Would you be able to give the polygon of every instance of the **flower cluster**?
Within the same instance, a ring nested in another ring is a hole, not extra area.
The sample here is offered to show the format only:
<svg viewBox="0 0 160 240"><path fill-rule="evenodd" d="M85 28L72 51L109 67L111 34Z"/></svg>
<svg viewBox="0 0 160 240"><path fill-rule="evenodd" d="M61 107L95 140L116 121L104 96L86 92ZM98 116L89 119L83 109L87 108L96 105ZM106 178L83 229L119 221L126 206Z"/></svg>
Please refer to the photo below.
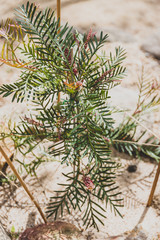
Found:
<svg viewBox="0 0 160 240"><path fill-rule="evenodd" d="M86 49L88 45L88 42L91 40L89 39L93 39L96 34L95 32L93 33L92 34L92 29L90 29L89 33L88 33L86 41L84 45L85 50Z"/></svg>

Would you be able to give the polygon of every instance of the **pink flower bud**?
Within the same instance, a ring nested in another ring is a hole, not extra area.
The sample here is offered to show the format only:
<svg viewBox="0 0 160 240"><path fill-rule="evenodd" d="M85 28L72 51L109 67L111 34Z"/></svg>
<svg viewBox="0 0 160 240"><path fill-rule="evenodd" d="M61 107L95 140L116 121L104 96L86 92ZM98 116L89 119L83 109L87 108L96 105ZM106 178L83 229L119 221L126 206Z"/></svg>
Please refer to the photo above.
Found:
<svg viewBox="0 0 160 240"><path fill-rule="evenodd" d="M76 67L74 67L73 70L74 75L77 75L78 71Z"/></svg>
<svg viewBox="0 0 160 240"><path fill-rule="evenodd" d="M74 35L73 34L74 38L78 45L78 47L80 43L75 34Z"/></svg>
<svg viewBox="0 0 160 240"><path fill-rule="evenodd" d="M24 119L26 122L27 120L27 123L37 126L39 126L43 127L43 124L32 119L25 116Z"/></svg>
<svg viewBox="0 0 160 240"><path fill-rule="evenodd" d="M88 190L92 191L95 187L94 183L93 182L90 177L89 177L85 175L84 174L82 179L84 183Z"/></svg>
<svg viewBox="0 0 160 240"><path fill-rule="evenodd" d="M107 137L103 136L103 138L105 141L110 142L110 141Z"/></svg>
<svg viewBox="0 0 160 240"><path fill-rule="evenodd" d="M92 29L90 29L89 33L88 33L86 41L84 45L85 50L86 49L88 45L89 40L91 39L92 33Z"/></svg>
<svg viewBox="0 0 160 240"><path fill-rule="evenodd" d="M83 83L81 81L77 81L76 84L77 87L83 86Z"/></svg>

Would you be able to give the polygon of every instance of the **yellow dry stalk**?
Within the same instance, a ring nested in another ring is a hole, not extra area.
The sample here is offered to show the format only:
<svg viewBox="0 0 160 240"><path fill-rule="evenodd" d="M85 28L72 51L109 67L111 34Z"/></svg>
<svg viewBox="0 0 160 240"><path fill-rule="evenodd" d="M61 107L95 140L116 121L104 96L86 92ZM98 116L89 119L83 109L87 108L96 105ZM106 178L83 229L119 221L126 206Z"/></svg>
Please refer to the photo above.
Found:
<svg viewBox="0 0 160 240"><path fill-rule="evenodd" d="M25 32L24 31L20 25L19 25L14 21L10 19L5 20L7 21L1 23L0 33L0 37L4 38L3 39L3 44L1 52L0 62L1 62L12 67L19 68L23 68L28 69L34 72L35 68L28 65L32 63L33 62L23 62L17 57L16 52L20 44L26 45L24 39Z"/></svg>
<svg viewBox="0 0 160 240"><path fill-rule="evenodd" d="M27 63L20 62L17 58L17 60L10 59L7 59L7 60L0 57L0 62L1 62L9 66L16 68L23 68L28 69L32 71L35 71L35 68L31 66L28 65L32 63L31 61Z"/></svg>

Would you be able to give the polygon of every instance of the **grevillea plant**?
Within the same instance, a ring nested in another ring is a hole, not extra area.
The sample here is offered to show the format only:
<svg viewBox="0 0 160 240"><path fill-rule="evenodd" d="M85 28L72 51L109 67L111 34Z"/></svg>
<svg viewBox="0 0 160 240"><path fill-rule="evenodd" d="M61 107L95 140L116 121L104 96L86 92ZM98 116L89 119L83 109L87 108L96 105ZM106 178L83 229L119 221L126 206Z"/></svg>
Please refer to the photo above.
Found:
<svg viewBox="0 0 160 240"><path fill-rule="evenodd" d="M119 166L110 156L111 152L110 147L112 141L113 129L112 109L109 103L109 90L117 85L121 80L124 75L125 69L121 64L125 56L124 50L118 46L115 51L115 56L110 53L109 57L102 55L99 50L107 40L108 36L101 33L99 37L90 30L88 34L82 35L77 32L73 33L72 29L67 24L59 27L59 23L54 16L54 12L49 9L42 11L38 10L35 4L28 3L16 10L17 21L9 20L3 25L0 31L4 43L0 60L5 63L14 67L21 68L21 72L20 79L14 83L10 84L5 84L0 87L0 93L5 97L11 95L13 96L12 101L33 103L34 109L31 114L25 115L20 124L10 129L10 136L14 140L16 148L27 157L28 153L33 152L36 147L40 144L50 143L46 153L53 158L60 156L61 164L69 165L73 170L64 175L67 181L60 184L64 189L58 192L52 197L47 209L48 217L52 215L56 218L59 214L63 215L64 208L70 213L72 209L82 211L82 218L83 222L86 227L92 226L98 229L97 221L103 224L103 220L106 216L106 210L108 203L115 211L120 214L118 209L121 205L121 200L115 178L116 171ZM43 160L43 155L32 161L30 167L33 171ZM61 101L57 101L59 94L61 94ZM26 169L28 165L23 162Z"/></svg>

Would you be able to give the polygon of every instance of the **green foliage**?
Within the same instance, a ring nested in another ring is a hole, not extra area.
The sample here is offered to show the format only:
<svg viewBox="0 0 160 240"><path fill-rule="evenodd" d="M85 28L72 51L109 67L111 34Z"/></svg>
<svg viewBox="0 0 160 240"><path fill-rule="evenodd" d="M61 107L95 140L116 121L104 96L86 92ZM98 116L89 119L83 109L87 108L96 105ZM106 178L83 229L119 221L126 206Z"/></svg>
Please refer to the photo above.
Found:
<svg viewBox="0 0 160 240"><path fill-rule="evenodd" d="M145 117L153 110L160 104L159 86L157 81L149 79L144 73L144 69L142 69L142 74L138 81L138 85L139 93L136 109L132 113L127 115L121 124L111 132L111 136L113 147L115 147L118 151L128 153L130 156L139 157L143 156L152 158L159 162L160 158L160 142L152 132L146 127L145 122ZM141 133L139 133L139 127L141 127ZM141 144L138 143L141 142Z"/></svg>
<svg viewBox="0 0 160 240"><path fill-rule="evenodd" d="M12 100L19 102L30 101L34 106L34 114L24 117L18 125L10 129L11 136L15 144L16 149L20 151L24 156L32 152L37 159L29 164L22 162L21 163L26 169L28 173L35 172L39 164L44 161L42 156L36 156L34 152L38 145L45 144L46 140L51 143L47 150L47 154L53 158L60 155L61 157L61 162L71 166L73 171L64 175L66 178L66 184L59 183L64 189L57 192L57 195L52 198L47 209L48 216L54 215L55 220L59 214L63 215L64 208L70 213L71 209L78 210L83 212L82 219L86 227L92 226L98 229L98 222L103 223L102 218L106 217L106 208L109 203L116 213L120 214L118 209L121 205L121 200L115 178L116 174L116 170L119 166L110 158L110 140L116 135L112 133L113 126L112 111L108 103L109 95L109 90L118 84L124 75L126 69L120 65L125 57L125 52L120 47L116 48L115 55L111 54L108 58L101 57L99 52L108 37L101 32L100 36L98 40L96 35L89 31L88 35L74 34L67 24L59 27L59 23L54 16L54 12L49 9L43 11L38 11L36 5L28 3L17 10L16 16L18 24L14 28L23 30L22 39L22 44L18 48L21 52L21 57L24 61L14 58L12 66L17 67L17 63L22 69L20 80L12 84L5 84L0 87L0 94L6 97L12 94ZM5 38L7 51L15 54L16 49L10 48L10 43ZM57 98L61 92L61 102L57 102ZM3 55L3 62L8 61L7 57ZM15 37L14 44L20 40Z"/></svg>
<svg viewBox="0 0 160 240"><path fill-rule="evenodd" d="M10 236L12 240L14 240L18 239L18 238L20 234L20 233L15 231L15 228L13 224L10 231Z"/></svg>

